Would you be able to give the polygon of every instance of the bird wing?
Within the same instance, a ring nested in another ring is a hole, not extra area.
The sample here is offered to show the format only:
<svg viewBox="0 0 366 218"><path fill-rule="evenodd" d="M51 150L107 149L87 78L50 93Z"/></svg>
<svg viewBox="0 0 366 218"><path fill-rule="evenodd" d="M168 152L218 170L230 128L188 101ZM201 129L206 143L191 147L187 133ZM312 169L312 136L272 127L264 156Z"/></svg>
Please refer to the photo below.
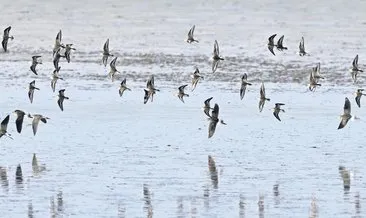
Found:
<svg viewBox="0 0 366 218"><path fill-rule="evenodd" d="M41 117L34 116L34 118L32 122L32 127L34 135L36 135L36 133L37 131L40 118Z"/></svg>
<svg viewBox="0 0 366 218"><path fill-rule="evenodd" d="M349 100L346 96L345 100L344 109L344 114L346 115L350 115L351 113L351 105Z"/></svg>
<svg viewBox="0 0 366 218"><path fill-rule="evenodd" d="M16 124L16 126L18 133L21 133L23 121L24 119L24 115L25 115L24 113L20 113L20 115L18 112L17 117L17 118L15 122Z"/></svg>
<svg viewBox="0 0 366 218"><path fill-rule="evenodd" d="M352 67L357 69L358 67L358 54L357 54L353 61L352 65L354 66Z"/></svg>
<svg viewBox="0 0 366 218"><path fill-rule="evenodd" d="M280 122L281 120L279 116L279 110L275 110L273 113L274 117L275 116Z"/></svg>
<svg viewBox="0 0 366 218"><path fill-rule="evenodd" d="M211 119L209 126L209 129L208 138L210 138L214 135L215 131L218 121L216 120Z"/></svg>
<svg viewBox="0 0 366 218"><path fill-rule="evenodd" d="M219 111L219 107L218 104L215 104L215 105L211 113L211 115L212 119L217 120L218 120Z"/></svg>
<svg viewBox="0 0 366 218"><path fill-rule="evenodd" d="M62 112L63 110L63 102L64 98L63 97L59 97L59 98L57 102L61 110Z"/></svg>
<svg viewBox="0 0 366 218"><path fill-rule="evenodd" d="M7 115L1 123L1 129L2 131L6 131L7 130L7 126L9 121L10 115Z"/></svg>
<svg viewBox="0 0 366 218"><path fill-rule="evenodd" d="M107 54L109 53L109 40L108 38L103 47L103 49L104 53Z"/></svg>

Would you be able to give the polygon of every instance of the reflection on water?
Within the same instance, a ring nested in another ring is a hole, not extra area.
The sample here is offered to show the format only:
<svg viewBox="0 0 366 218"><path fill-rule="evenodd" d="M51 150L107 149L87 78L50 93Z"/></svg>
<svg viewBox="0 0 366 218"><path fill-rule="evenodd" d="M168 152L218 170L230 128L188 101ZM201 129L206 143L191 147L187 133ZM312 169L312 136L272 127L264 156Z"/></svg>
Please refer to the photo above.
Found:
<svg viewBox="0 0 366 218"><path fill-rule="evenodd" d="M33 207L32 202L29 202L28 205L28 218L33 218Z"/></svg>
<svg viewBox="0 0 366 218"><path fill-rule="evenodd" d="M209 187L210 186L206 185L204 187L203 199L204 197L204 207L208 212L210 205L210 192Z"/></svg>
<svg viewBox="0 0 366 218"><path fill-rule="evenodd" d="M22 189L24 188L23 183L23 178L22 169L20 164L19 163L16 169L15 180L15 182L18 188Z"/></svg>
<svg viewBox="0 0 366 218"><path fill-rule="evenodd" d="M32 163L32 168L33 176L37 176L39 173L39 167L37 158L35 153L33 154Z"/></svg>
<svg viewBox="0 0 366 218"><path fill-rule="evenodd" d="M240 193L239 202L239 216L240 218L244 218L245 216L245 197L241 194Z"/></svg>
<svg viewBox="0 0 366 218"><path fill-rule="evenodd" d="M125 218L126 209L121 202L120 204L119 202L118 207L118 218Z"/></svg>
<svg viewBox="0 0 366 218"><path fill-rule="evenodd" d="M343 185L345 194L348 194L350 190L351 183L350 172L343 166L339 166L339 172L343 181Z"/></svg>
<svg viewBox="0 0 366 218"><path fill-rule="evenodd" d="M197 201L195 197L194 196L191 200L191 218L195 218L197 214Z"/></svg>
<svg viewBox="0 0 366 218"><path fill-rule="evenodd" d="M309 218L316 218L318 217L319 209L317 203L317 198L316 200L315 196L313 196L312 199L310 207L310 213Z"/></svg>
<svg viewBox="0 0 366 218"><path fill-rule="evenodd" d="M218 187L218 174L215 161L214 160L209 154L208 157L208 164L210 176L212 183L213 186L216 190Z"/></svg>
<svg viewBox="0 0 366 218"><path fill-rule="evenodd" d="M275 184L273 187L274 202L277 207L280 203L280 198L279 194L280 196L279 189L279 184Z"/></svg>
<svg viewBox="0 0 366 218"><path fill-rule="evenodd" d="M63 195L62 191L59 191L57 195L57 210L58 214L62 214L64 212L64 208Z"/></svg>
<svg viewBox="0 0 366 218"><path fill-rule="evenodd" d="M7 171L6 168L0 167L0 175L1 185L6 193L9 191L9 183L7 175Z"/></svg>
<svg viewBox="0 0 366 218"><path fill-rule="evenodd" d="M54 196L51 196L50 199L50 212L51 218L55 218L57 214L55 205Z"/></svg>
<svg viewBox="0 0 366 218"><path fill-rule="evenodd" d="M184 217L184 212L183 199L182 197L178 197L177 202L177 217L180 218Z"/></svg>
<svg viewBox="0 0 366 218"><path fill-rule="evenodd" d="M151 194L147 184L143 184L143 193L144 201L145 203L143 208L144 210L147 214L147 218L152 218L153 216L153 208L151 202Z"/></svg>
<svg viewBox="0 0 366 218"><path fill-rule="evenodd" d="M259 218L264 218L264 195L260 195L259 197L258 204L258 210Z"/></svg>
<svg viewBox="0 0 366 218"><path fill-rule="evenodd" d="M355 195L355 201L354 199L355 209L355 213L357 216L358 218L361 213L360 197L359 193L358 191Z"/></svg>

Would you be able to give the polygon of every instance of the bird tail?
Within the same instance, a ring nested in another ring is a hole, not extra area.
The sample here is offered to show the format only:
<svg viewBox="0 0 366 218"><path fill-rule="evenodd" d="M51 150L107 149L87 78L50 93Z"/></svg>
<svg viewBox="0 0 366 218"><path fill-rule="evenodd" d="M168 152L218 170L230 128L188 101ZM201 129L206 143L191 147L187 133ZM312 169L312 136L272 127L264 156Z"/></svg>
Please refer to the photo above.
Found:
<svg viewBox="0 0 366 218"><path fill-rule="evenodd" d="M265 100L270 101L270 98L266 98Z"/></svg>

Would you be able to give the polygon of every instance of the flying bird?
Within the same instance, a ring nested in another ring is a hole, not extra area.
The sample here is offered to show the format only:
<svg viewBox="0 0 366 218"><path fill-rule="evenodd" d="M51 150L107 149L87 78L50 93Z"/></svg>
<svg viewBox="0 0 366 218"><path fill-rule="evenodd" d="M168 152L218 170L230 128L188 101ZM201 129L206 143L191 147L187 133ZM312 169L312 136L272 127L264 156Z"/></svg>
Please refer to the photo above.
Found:
<svg viewBox="0 0 366 218"><path fill-rule="evenodd" d="M70 56L71 50L77 50L71 46L74 44L66 44L65 49L64 57L65 57L68 63L70 63Z"/></svg>
<svg viewBox="0 0 366 218"><path fill-rule="evenodd" d="M218 104L215 104L213 109L211 113L211 115L209 119L210 121L209 125L209 129L208 138L210 138L214 135L216 128L218 122L220 121L221 124L226 125L226 124L223 120L219 120L219 108Z"/></svg>
<svg viewBox="0 0 366 218"><path fill-rule="evenodd" d="M275 38L277 34L275 34L271 35L268 39L268 45L267 45L270 52L275 56L275 54L273 50L273 49L276 45L274 43L274 38Z"/></svg>
<svg viewBox="0 0 366 218"><path fill-rule="evenodd" d="M60 51L59 50L62 48L66 48L65 47L61 42L62 38L62 31L60 30L56 36L55 43L53 50L53 55L54 57L56 53Z"/></svg>
<svg viewBox="0 0 366 218"><path fill-rule="evenodd" d="M61 66L59 66L58 69L54 69L51 82L51 87L53 91L54 92L55 92L56 84L58 79L63 80L63 78L59 77L59 72L61 68Z"/></svg>
<svg viewBox="0 0 366 218"><path fill-rule="evenodd" d="M253 85L247 81L247 75L245 72L241 78L241 82L240 95L241 100L243 99L246 91L247 85Z"/></svg>
<svg viewBox="0 0 366 218"><path fill-rule="evenodd" d="M148 79L147 84L147 89L144 89L145 94L144 97L144 103L145 105L150 98L151 98L151 102L153 102L153 97L156 92L156 91L160 91L160 90L155 88L154 81L154 77L153 75Z"/></svg>
<svg viewBox="0 0 366 218"><path fill-rule="evenodd" d="M206 115L210 118L211 118L211 117L210 113L209 113L212 108L210 106L210 101L211 101L213 97L211 97L209 98L204 101L204 105L203 110Z"/></svg>
<svg viewBox="0 0 366 218"><path fill-rule="evenodd" d="M53 60L54 68L54 69L58 69L59 67L59 61L61 57L65 57L65 56L60 54L61 48L57 48L59 49L55 52Z"/></svg>
<svg viewBox="0 0 366 218"><path fill-rule="evenodd" d="M125 90L127 90L131 91L131 89L126 86L126 77L121 83L120 85L119 92L120 97L122 97L123 94Z"/></svg>
<svg viewBox="0 0 366 218"><path fill-rule="evenodd" d="M13 36L9 36L11 28L11 26L7 27L4 31L3 36L2 45L4 52L7 52L7 47L8 41L9 39L13 40L14 38Z"/></svg>
<svg viewBox="0 0 366 218"><path fill-rule="evenodd" d="M23 119L24 121L25 112L21 110L15 110L14 112L17 116L17 118L15 122L16 124L17 132L20 133L21 133L22 129Z"/></svg>
<svg viewBox="0 0 366 218"><path fill-rule="evenodd" d="M318 83L318 79L315 78L316 75L314 75L316 71L314 71L314 70L310 72L309 85L309 90L314 92L317 86L321 86L322 85Z"/></svg>
<svg viewBox="0 0 366 218"><path fill-rule="evenodd" d="M304 42L304 38L303 36L299 44L299 55L302 56L309 55L305 50Z"/></svg>
<svg viewBox="0 0 366 218"><path fill-rule="evenodd" d="M187 43L197 42L197 43L200 41L195 40L193 34L194 36L195 25L193 25L193 27L189 30L188 34Z"/></svg>
<svg viewBox="0 0 366 218"><path fill-rule="evenodd" d="M284 35L282 35L278 41L277 44L277 46L276 46L279 51L288 50L286 49L288 48L283 46Z"/></svg>
<svg viewBox="0 0 366 218"><path fill-rule="evenodd" d="M38 55L36 56L32 56L32 66L31 64L30 69L35 75L39 75L38 74L36 71L36 67L38 64L42 64L42 61L38 59L42 57Z"/></svg>
<svg viewBox="0 0 366 218"><path fill-rule="evenodd" d="M110 54L109 49L109 40L108 38L103 47L103 55L102 62L105 67L106 67L108 59L109 56L113 56L114 55Z"/></svg>
<svg viewBox="0 0 366 218"><path fill-rule="evenodd" d="M265 102L266 101L270 101L270 99L268 98L266 98L264 83L262 82L260 90L260 96L259 107L259 111L262 112Z"/></svg>
<svg viewBox="0 0 366 218"><path fill-rule="evenodd" d="M187 85L188 84L184 85L183 85L178 88L179 91L177 95L180 100L184 103L184 101L183 97L189 97L189 95L184 93L184 90Z"/></svg>
<svg viewBox="0 0 366 218"><path fill-rule="evenodd" d="M64 99L69 99L69 97L67 97L64 95L65 89L60 89L62 90L59 90L58 100L57 102L61 110L62 112L63 110L63 103Z"/></svg>
<svg viewBox="0 0 366 218"><path fill-rule="evenodd" d="M282 108L281 110L281 106L286 105L282 103L276 103L275 106L273 114L280 122L281 120L279 116L279 112L285 112Z"/></svg>
<svg viewBox="0 0 366 218"><path fill-rule="evenodd" d="M37 90L39 90L39 88L35 87L35 80L33 80L29 85L28 97L29 97L31 104L33 101L34 92L35 88Z"/></svg>
<svg viewBox="0 0 366 218"><path fill-rule="evenodd" d="M360 70L358 67L358 54L357 54L352 63L352 68L350 69L352 78L354 82L355 84L357 80L358 71L359 72L363 72L363 70Z"/></svg>
<svg viewBox="0 0 366 218"><path fill-rule="evenodd" d="M112 82L114 82L114 78L116 73L120 73L119 72L116 67L115 64L116 66L116 61L118 57L115 57L110 63L110 71L108 75L110 79L111 77Z"/></svg>
<svg viewBox="0 0 366 218"><path fill-rule="evenodd" d="M219 46L217 40L215 40L214 45L213 57L211 58L213 59L212 66L212 72L215 73L217 69L218 65L221 60L224 60L224 58L220 57Z"/></svg>
<svg viewBox="0 0 366 218"><path fill-rule="evenodd" d="M194 72L191 76L192 80L192 92L195 89L200 79L202 79L203 81L204 77L200 75L200 72L198 68L196 67Z"/></svg>
<svg viewBox="0 0 366 218"><path fill-rule="evenodd" d="M3 121L1 122L0 131L0 138L5 135L6 136L12 139L11 135L8 133L7 132L7 126L9 122L9 119L10 115L7 115Z"/></svg>
<svg viewBox="0 0 366 218"><path fill-rule="evenodd" d="M341 117L341 121L338 127L338 129L341 129L345 127L348 122L351 118L352 117L351 114L351 104L348 98L346 96L345 100L344 109L344 113L339 117Z"/></svg>
<svg viewBox="0 0 366 218"><path fill-rule="evenodd" d="M356 94L355 100L359 108L360 106L361 108L360 102L360 98L361 100L362 95L366 95L362 93L364 90L365 89L357 89L357 90L355 94Z"/></svg>
<svg viewBox="0 0 366 218"><path fill-rule="evenodd" d="M51 119L49 118L39 114L33 114L35 115L28 114L29 119L30 118L33 118L32 125L32 129L35 136L38 128L39 121L42 121L43 123L47 123L47 119Z"/></svg>

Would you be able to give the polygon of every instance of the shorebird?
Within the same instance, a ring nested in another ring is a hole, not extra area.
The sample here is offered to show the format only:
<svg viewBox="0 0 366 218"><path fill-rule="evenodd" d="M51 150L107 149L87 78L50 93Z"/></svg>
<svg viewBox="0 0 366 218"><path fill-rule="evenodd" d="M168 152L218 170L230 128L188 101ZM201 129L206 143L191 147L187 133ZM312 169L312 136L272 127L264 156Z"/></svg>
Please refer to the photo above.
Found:
<svg viewBox="0 0 366 218"><path fill-rule="evenodd" d="M217 40L215 40L214 45L213 57L211 58L213 59L212 66L212 72L215 73L217 69L218 65L220 61L220 60L224 60L224 58L220 57L219 48L219 46Z"/></svg>
<svg viewBox="0 0 366 218"><path fill-rule="evenodd" d="M74 44L66 44L65 48L65 52L64 55L68 63L70 63L70 56L71 50L77 50L71 46Z"/></svg>
<svg viewBox="0 0 366 218"><path fill-rule="evenodd" d="M54 68L57 69L59 68L59 61L61 57L66 57L60 54L61 48L57 48L59 49L55 52L53 60Z"/></svg>
<svg viewBox="0 0 366 218"><path fill-rule="evenodd" d="M112 82L114 82L114 78L116 73L119 73L118 69L117 71L115 64L116 66L116 61L118 57L115 57L110 63L110 71L108 75L110 79L111 77Z"/></svg>
<svg viewBox="0 0 366 218"><path fill-rule="evenodd" d="M42 57L38 55L36 56L32 56L32 65L30 66L30 70L36 75L38 75L37 71L36 73L36 68L37 64L42 64L42 61L37 58L41 58Z"/></svg>
<svg viewBox="0 0 366 218"><path fill-rule="evenodd" d="M108 38L103 47L103 55L102 62L106 68L108 58L109 56L113 56L114 55L110 54L109 49L109 40Z"/></svg>
<svg viewBox="0 0 366 218"><path fill-rule="evenodd" d="M56 36L55 43L53 50L53 57L61 48L65 48L65 47L61 42L62 38L62 34L61 29Z"/></svg>
<svg viewBox="0 0 366 218"><path fill-rule="evenodd" d="M284 35L282 35L279 39L276 46L279 51L288 50L286 49L288 48L283 46Z"/></svg>
<svg viewBox="0 0 366 218"><path fill-rule="evenodd" d="M156 92L156 91L160 91L160 90L155 88L154 81L154 77L153 75L148 79L146 88L148 89L144 89L145 94L144 97L144 103L145 105L151 96L151 102L153 102L153 97Z"/></svg>
<svg viewBox="0 0 366 218"><path fill-rule="evenodd" d="M193 34L194 36L195 25L193 25L193 26L189 31L187 41L187 43L197 42L197 43L200 41L195 40Z"/></svg>
<svg viewBox="0 0 366 218"><path fill-rule="evenodd" d="M6 136L12 139L11 135L8 133L7 132L7 126L9 122L9 119L10 115L7 115L3 121L1 122L0 129L0 138L5 135Z"/></svg>
<svg viewBox="0 0 366 218"><path fill-rule="evenodd" d="M279 116L279 112L285 112L282 108L281 110L281 106L286 105L282 103L276 103L275 106L273 114L280 122L281 120Z"/></svg>
<svg viewBox="0 0 366 218"><path fill-rule="evenodd" d="M33 97L35 88L37 90L39 90L39 88L35 87L35 80L34 80L29 84L29 89L28 94L31 104L33 101Z"/></svg>
<svg viewBox="0 0 366 218"><path fill-rule="evenodd" d="M320 79L324 79L324 77L320 75L320 63L317 63L316 67L313 67L312 72L313 70L313 77L317 83Z"/></svg>
<svg viewBox="0 0 366 218"><path fill-rule="evenodd" d="M308 87L310 91L313 91L314 92L317 86L321 86L322 85L318 83L318 79L316 79L314 74L316 71L314 73L314 70L310 72L310 76L309 81L310 82Z"/></svg>
<svg viewBox="0 0 366 218"><path fill-rule="evenodd" d="M17 118L15 122L16 124L17 132L20 133L21 133L22 129L23 119L24 121L25 112L21 110L15 110L14 112L17 116Z"/></svg>
<svg viewBox="0 0 366 218"><path fill-rule="evenodd" d="M247 85L253 85L247 81L247 75L245 72L241 78L241 82L240 95L241 101L244 97Z"/></svg>
<svg viewBox="0 0 366 218"><path fill-rule="evenodd" d="M277 34L275 34L271 35L268 39L268 45L267 45L270 52L275 56L275 54L273 50L273 49L276 45L274 43L274 38L275 38Z"/></svg>
<svg viewBox="0 0 366 218"><path fill-rule="evenodd" d="M209 98L204 101L204 105L203 110L206 115L210 118L211 118L210 111L212 108L210 106L210 101L211 101L213 97L211 97Z"/></svg>
<svg viewBox="0 0 366 218"><path fill-rule="evenodd" d="M355 84L357 80L358 71L359 72L363 72L363 70L360 70L358 67L358 54L357 54L352 63L352 68L350 69L353 81L354 81Z"/></svg>
<svg viewBox="0 0 366 218"><path fill-rule="evenodd" d="M302 37L300 42L299 45L299 55L302 56L309 55L305 50L304 41L304 37Z"/></svg>
<svg viewBox="0 0 366 218"><path fill-rule="evenodd" d="M341 117L341 121L338 127L338 129L341 129L345 127L348 122L351 118L352 117L351 112L351 104L348 98L346 96L345 100L344 109L344 113L339 117Z"/></svg>
<svg viewBox="0 0 366 218"><path fill-rule="evenodd" d="M178 88L179 92L177 94L178 98L184 103L185 103L183 97L189 97L189 95L184 93L184 90L187 85L188 84L184 85L183 85Z"/></svg>
<svg viewBox="0 0 366 218"><path fill-rule="evenodd" d="M270 101L270 99L268 98L266 98L265 91L264 83L262 82L260 90L260 96L259 107L259 111L262 112L265 102L266 101Z"/></svg>
<svg viewBox="0 0 366 218"><path fill-rule="evenodd" d="M365 89L357 89L357 91L355 93L356 97L355 98L356 104L357 102L358 107L361 107L360 102L360 98L361 100L362 95L366 95L362 93L364 90Z"/></svg>
<svg viewBox="0 0 366 218"><path fill-rule="evenodd" d="M123 94L125 90L127 90L131 91L131 89L126 86L126 77L121 83L120 85L119 92L120 97L122 97Z"/></svg>
<svg viewBox="0 0 366 218"><path fill-rule="evenodd" d="M69 97L67 97L64 95L65 89L60 89L62 90L59 90L58 100L57 102L61 110L62 112L63 110L63 103L64 99L69 99Z"/></svg>
<svg viewBox="0 0 366 218"><path fill-rule="evenodd" d="M10 30L11 30L11 26L7 27L4 31L3 36L2 45L4 52L7 52L7 47L8 41L9 39L13 40L14 38L13 36L9 36Z"/></svg>
<svg viewBox="0 0 366 218"><path fill-rule="evenodd" d="M32 129L35 136L38 128L39 121L42 121L43 123L47 123L47 119L51 119L49 118L39 114L33 114L35 115L28 114L29 119L30 118L33 118L32 125Z"/></svg>
<svg viewBox="0 0 366 218"><path fill-rule="evenodd" d="M195 89L200 79L202 79L203 81L204 77L200 75L199 69L196 67L194 72L191 76L192 80L192 92Z"/></svg>
<svg viewBox="0 0 366 218"><path fill-rule="evenodd" d="M226 125L226 124L223 120L219 120L218 115L219 117L219 108L218 104L215 104L213 109L211 113L210 120L209 129L208 138L210 138L214 135L217 124L220 121L221 124Z"/></svg>
<svg viewBox="0 0 366 218"><path fill-rule="evenodd" d="M58 79L63 80L63 78L59 77L59 72L61 68L60 65L57 70L56 68L53 72L51 83L51 87L53 91L54 92L55 92L56 84Z"/></svg>

